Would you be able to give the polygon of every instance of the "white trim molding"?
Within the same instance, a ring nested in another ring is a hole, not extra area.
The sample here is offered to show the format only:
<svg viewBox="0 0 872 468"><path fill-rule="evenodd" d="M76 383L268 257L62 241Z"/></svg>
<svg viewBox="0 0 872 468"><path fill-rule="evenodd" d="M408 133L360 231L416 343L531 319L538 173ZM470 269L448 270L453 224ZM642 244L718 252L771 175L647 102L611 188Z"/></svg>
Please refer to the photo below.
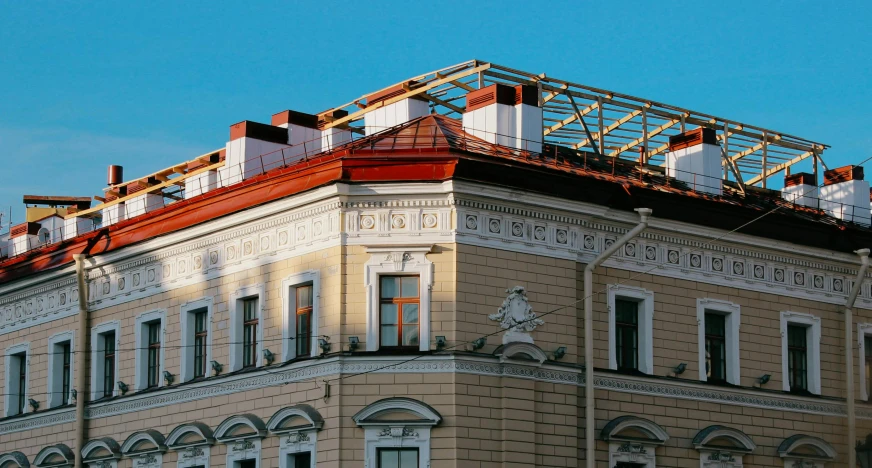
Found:
<svg viewBox="0 0 872 468"><path fill-rule="evenodd" d="M872 336L872 323L857 323L858 350L859 372L860 394L861 401L870 401L870 395L867 389L868 387L867 379L872 379L872 375L866 375L865 356L865 336Z"/></svg>
<svg viewBox="0 0 872 468"><path fill-rule="evenodd" d="M48 390L47 401L47 408L52 408L64 405L66 400L72 402L72 394L74 389L75 343L75 332L71 330L58 333L51 336L48 341L47 351L48 355L47 386ZM69 371L69 393L66 397L62 395L63 379L63 363L64 355L57 349L65 343L69 343L70 360Z"/></svg>
<svg viewBox="0 0 872 468"><path fill-rule="evenodd" d="M18 451L12 452L0 455L0 467L7 468L30 468L30 464L26 456L22 452Z"/></svg>
<svg viewBox="0 0 872 468"><path fill-rule="evenodd" d="M700 468L743 468L743 455L751 453L756 449L756 445L748 435L737 429L719 425L711 425L699 431L692 441L694 448L700 453Z"/></svg>
<svg viewBox="0 0 872 468"><path fill-rule="evenodd" d="M288 361L297 357L296 348L296 291L298 287L312 285L312 306L310 342L310 356L317 356L320 351L318 346L319 322L321 313L320 306L321 287L320 282L320 270L313 269L293 274L283 280L281 292L283 298L282 309L282 361Z"/></svg>
<svg viewBox="0 0 872 468"><path fill-rule="evenodd" d="M246 460L255 460L255 468L261 468L261 441L267 435L266 426L260 418L252 414L242 414L229 417L222 422L215 431L215 439L227 445L226 454L226 468L238 468L240 462ZM243 427L250 429L240 433L238 429Z"/></svg>
<svg viewBox="0 0 872 468"><path fill-rule="evenodd" d="M21 414L33 412L32 408L28 411L29 406L27 401L30 397L31 393L30 382L31 372L30 365L31 361L30 342L24 342L6 348L5 353L4 365L5 381L4 416L11 416L19 414L13 412L13 407L16 412L19 404L17 393L19 384L18 380L21 362L17 360L20 354L24 354L25 377L24 408ZM14 363L13 358L17 358Z"/></svg>
<svg viewBox="0 0 872 468"><path fill-rule="evenodd" d="M697 304L698 340L699 365L698 369L700 381L707 381L706 368L705 333L705 312L712 312L726 316L725 325L725 335L727 368L726 375L727 382L734 385L740 385L740 342L739 335L741 318L739 305L731 302L708 298L698 298Z"/></svg>
<svg viewBox="0 0 872 468"><path fill-rule="evenodd" d="M141 391L147 389L148 357L148 326L156 322L159 323L160 330L159 341L160 339L159 364L159 369L157 379L157 387L165 386L163 375L165 368L166 331L167 325L165 309L157 309L142 313L136 316L135 321L135 380L134 384L135 391Z"/></svg>
<svg viewBox="0 0 872 468"><path fill-rule="evenodd" d="M380 342L379 303L379 278L383 275L419 275L419 351L430 351L431 293L433 281L433 263L425 257L431 250L433 245L420 245L418 246L367 246L366 251L372 255L364 266L364 280L367 292L366 301L367 320L366 351L378 351Z"/></svg>
<svg viewBox="0 0 872 468"><path fill-rule="evenodd" d="M808 391L814 394L821 394L821 386L820 350L821 332L821 318L810 314L786 311L781 311L780 316L781 350L782 358L782 389L790 392L788 352L788 325L793 324L806 328L807 358L807 379Z"/></svg>
<svg viewBox="0 0 872 468"><path fill-rule="evenodd" d="M777 449L780 458L784 459L784 468L791 468L797 467L806 468L824 468L826 463L835 461L837 457L837 452L829 443L817 437L810 436L803 434L796 434L783 440Z"/></svg>
<svg viewBox="0 0 872 468"><path fill-rule="evenodd" d="M242 301L257 297L257 315L258 319L257 334L257 347L255 359L255 367L263 366L263 352L264 326L265 318L263 314L266 297L263 283L243 287L231 293L229 301L230 331L229 373L243 368L243 312Z"/></svg>
<svg viewBox="0 0 872 468"><path fill-rule="evenodd" d="M103 379L104 363L103 354L105 350L102 345L102 341L97 339L102 335L107 333L114 332L115 336L115 355L114 364L115 368L114 372L115 382L113 382L112 397L118 394L119 367L120 355L120 321L114 320L101 323L91 328L91 400L94 401L103 398L104 389L103 386Z"/></svg>
<svg viewBox="0 0 872 468"><path fill-rule="evenodd" d="M654 293L643 288L621 285L608 285L608 321L609 331L608 335L609 369L617 370L615 335L616 326L615 321L615 299L623 299L638 302L638 370L649 375L654 373L653 360L653 325L654 303Z"/></svg>
<svg viewBox="0 0 872 468"><path fill-rule="evenodd" d="M418 448L418 466L423 468L430 467L430 434L431 428L439 424L442 419L441 415L428 405L414 399L402 397L381 399L369 405L353 416L354 422L365 430L365 457L364 468L377 468L377 452L379 448Z"/></svg>
<svg viewBox="0 0 872 468"><path fill-rule="evenodd" d="M181 344L182 348L180 359L180 373L179 378L180 382L186 382L194 379L195 329L196 331L195 313L205 309L207 314L206 323L207 328L206 345L206 367L204 376L208 376L211 370L210 365L212 358L213 318L213 297L205 297L186 302L180 305Z"/></svg>
<svg viewBox="0 0 872 468"><path fill-rule="evenodd" d="M58 468L72 468L75 464L75 456L72 450L66 445L62 443L58 443L44 448L39 451L34 460L34 465L39 468L45 467Z"/></svg>
<svg viewBox="0 0 872 468"><path fill-rule="evenodd" d="M317 459L317 433L323 426L323 419L318 411L306 404L300 404L281 409L272 416L267 424L269 432L280 437L279 452L279 468L315 468ZM288 464L291 455L306 452L310 453L310 467L305 467Z"/></svg>
<svg viewBox="0 0 872 468"><path fill-rule="evenodd" d="M610 421L602 429L600 435L602 440L609 442L609 466L615 466L620 462L636 464L646 468L656 468L656 447L665 444L670 438L667 432L659 425L649 420L634 416L620 416ZM627 430L629 434L621 435ZM638 434L643 434L644 438L639 437Z"/></svg>
<svg viewBox="0 0 872 468"><path fill-rule="evenodd" d="M164 437L157 430L150 429L132 433L121 446L121 453L126 457L132 459L132 466L136 468L160 468L162 465L163 455L167 449Z"/></svg>
<svg viewBox="0 0 872 468"><path fill-rule="evenodd" d="M105 436L104 438L94 439L87 442L81 450L82 462L92 468L117 468L118 462L122 455L120 445L113 439ZM104 455L94 454L105 452L109 452Z"/></svg>
<svg viewBox="0 0 872 468"><path fill-rule="evenodd" d="M178 426L172 430L166 440L166 444L169 449L177 452L177 468L187 468L201 466L205 468L209 468L210 464L211 448L215 441L213 433L209 426L201 422L192 422ZM191 440L186 437L191 434L196 435L196 439Z"/></svg>

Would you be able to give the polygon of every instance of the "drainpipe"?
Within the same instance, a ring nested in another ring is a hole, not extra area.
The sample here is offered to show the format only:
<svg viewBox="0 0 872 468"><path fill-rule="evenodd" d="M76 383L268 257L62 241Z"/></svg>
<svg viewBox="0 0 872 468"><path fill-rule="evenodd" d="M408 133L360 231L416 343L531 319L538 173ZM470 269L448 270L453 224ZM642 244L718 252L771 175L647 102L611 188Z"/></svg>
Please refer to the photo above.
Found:
<svg viewBox="0 0 872 468"><path fill-rule="evenodd" d="M84 254L74 254L78 291L78 300L79 304L78 325L79 348L77 353L78 357L76 361L76 422L75 445L75 468L83 468L82 451L85 439L85 399L89 392L87 385L87 357L89 348L87 286L85 278Z"/></svg>
<svg viewBox="0 0 872 468"><path fill-rule="evenodd" d="M861 264L853 287L845 305L845 345L847 401L848 435L847 439L848 443L849 461L847 466L853 467L856 466L856 453L854 447L856 439L855 410L855 404L853 374L853 338L852 309L863 283L866 272L869 266L870 249L862 249L854 252L860 256Z"/></svg>
<svg viewBox="0 0 872 468"><path fill-rule="evenodd" d="M586 446L586 468L595 468L595 433L593 355L593 321L592 317L593 299L593 270L601 264L618 250L648 227L648 219L653 210L646 208L638 208L634 210L640 215L640 223L632 229L603 252L586 266L584 272L584 303L585 385L585 396L586 400L585 407L586 430L585 434Z"/></svg>

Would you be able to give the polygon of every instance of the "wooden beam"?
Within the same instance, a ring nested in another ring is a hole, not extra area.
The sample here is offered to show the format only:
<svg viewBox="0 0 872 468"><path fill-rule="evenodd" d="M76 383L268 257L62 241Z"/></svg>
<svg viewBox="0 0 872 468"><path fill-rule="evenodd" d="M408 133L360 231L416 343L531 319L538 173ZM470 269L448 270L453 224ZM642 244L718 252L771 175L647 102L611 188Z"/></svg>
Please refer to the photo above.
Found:
<svg viewBox="0 0 872 468"><path fill-rule="evenodd" d="M769 143L768 140L773 139L777 141L781 139L781 138L778 134L771 138L766 135L764 135L763 141L737 154L730 157L731 161L735 162L736 161L749 155L759 150Z"/></svg>
<svg viewBox="0 0 872 468"><path fill-rule="evenodd" d="M760 182L763 178L767 178L809 157L815 154L812 150L799 155L788 161L774 166L761 175L758 175L746 181L746 185L753 185Z"/></svg>
<svg viewBox="0 0 872 468"><path fill-rule="evenodd" d="M638 109L631 112L620 119L614 122L602 131L592 136L592 138L601 142L603 137L619 127L642 113L642 109ZM573 145L573 149L578 149L585 146L590 143L590 139L586 139L581 142Z"/></svg>
<svg viewBox="0 0 872 468"><path fill-rule="evenodd" d="M465 113L465 109L438 98L427 93L422 93L422 96L425 97L435 103L441 105L461 114Z"/></svg>
<svg viewBox="0 0 872 468"><path fill-rule="evenodd" d="M546 136L554 132L579 119L578 114L574 114L552 126L548 128L543 131L543 136ZM579 112L583 116L588 114L594 110L598 108L598 103L595 102Z"/></svg>
<svg viewBox="0 0 872 468"><path fill-rule="evenodd" d="M659 127L649 132L648 132L647 136L649 139L657 135L670 128L681 121L678 119L674 119L665 123ZM636 146L644 140L644 134L643 137L638 138L626 144L620 148L610 153L609 152L609 156L617 156L626 151ZM649 155L652 152L648 152Z"/></svg>

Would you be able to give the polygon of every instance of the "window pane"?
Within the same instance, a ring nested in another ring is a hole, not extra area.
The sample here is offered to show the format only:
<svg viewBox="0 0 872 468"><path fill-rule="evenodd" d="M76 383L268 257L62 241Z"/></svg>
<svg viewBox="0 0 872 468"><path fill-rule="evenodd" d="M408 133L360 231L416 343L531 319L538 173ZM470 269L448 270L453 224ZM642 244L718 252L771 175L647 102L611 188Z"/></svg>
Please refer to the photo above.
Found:
<svg viewBox="0 0 872 468"><path fill-rule="evenodd" d="M615 302L615 321L629 324L636 324L638 321L638 302L616 299Z"/></svg>
<svg viewBox="0 0 872 468"><path fill-rule="evenodd" d="M379 468L400 468L399 461L399 451L395 450L381 450L379 453Z"/></svg>
<svg viewBox="0 0 872 468"><path fill-rule="evenodd" d="M206 322L207 314L204 310L203 312L199 312L195 314L195 333L201 333L206 331Z"/></svg>
<svg viewBox="0 0 872 468"><path fill-rule="evenodd" d="M296 308L312 307L312 286L301 286L297 288L297 303Z"/></svg>
<svg viewBox="0 0 872 468"><path fill-rule="evenodd" d="M404 324L417 324L419 320L419 308L418 304L403 304L403 312L402 316Z"/></svg>
<svg viewBox="0 0 872 468"><path fill-rule="evenodd" d="M412 325L403 327L403 346L418 346L418 337L419 333L418 329L416 325Z"/></svg>
<svg viewBox="0 0 872 468"><path fill-rule="evenodd" d="M400 454L400 468L418 468L418 455L417 450L403 450Z"/></svg>
<svg viewBox="0 0 872 468"><path fill-rule="evenodd" d="M244 315L244 320L247 321L253 320L257 318L257 298L251 298L243 301Z"/></svg>
<svg viewBox="0 0 872 468"><path fill-rule="evenodd" d="M396 325L382 325L381 328L380 337L381 345L386 346L398 346L397 338L398 328Z"/></svg>
<svg viewBox="0 0 872 468"><path fill-rule="evenodd" d="M392 298L397 297L398 293L398 286L399 278L397 277L381 276L381 298Z"/></svg>
<svg viewBox="0 0 872 468"><path fill-rule="evenodd" d="M393 325L398 324L398 313L397 304L381 304L381 319L380 317L381 324L389 324Z"/></svg>
<svg viewBox="0 0 872 468"><path fill-rule="evenodd" d="M402 288L402 297L418 297L418 285L419 281L417 276L408 276L401 278Z"/></svg>

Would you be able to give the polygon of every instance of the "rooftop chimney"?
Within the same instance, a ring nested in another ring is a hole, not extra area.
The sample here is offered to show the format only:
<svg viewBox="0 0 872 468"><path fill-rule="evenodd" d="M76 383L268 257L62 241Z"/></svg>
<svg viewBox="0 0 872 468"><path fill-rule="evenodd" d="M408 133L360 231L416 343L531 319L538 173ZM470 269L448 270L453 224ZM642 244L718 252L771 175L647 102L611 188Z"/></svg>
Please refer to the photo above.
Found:
<svg viewBox="0 0 872 468"><path fill-rule="evenodd" d="M121 202L106 207L101 210L102 218L102 226L108 226L117 223L126 219L125 203ZM108 202L118 199L127 195L127 186L110 186L104 190L104 199Z"/></svg>
<svg viewBox="0 0 872 468"><path fill-rule="evenodd" d="M286 110L273 115L271 124L276 127L286 128L288 135L287 143L292 146L284 152L287 158L317 154L321 151L321 137L318 128L318 116L290 110Z"/></svg>
<svg viewBox="0 0 872 468"><path fill-rule="evenodd" d="M824 185L820 190L820 208L827 214L840 219L867 225L870 224L870 185L864 178L863 167L851 165L825 171L824 176Z"/></svg>
<svg viewBox="0 0 872 468"><path fill-rule="evenodd" d="M408 98L380 107L364 115L365 134L370 135L429 114L429 103L425 98L418 96L413 96ZM366 107L371 107L380 103L406 94L414 83L412 80L408 82L399 84L367 96Z"/></svg>
<svg viewBox="0 0 872 468"><path fill-rule="evenodd" d="M126 216L129 218L150 212L160 208L164 207L164 201L162 193L158 192L156 193L144 193L129 199L126 203ZM152 177L147 180L141 180L132 182L126 185L128 195L133 195L138 192L142 192L153 185L157 185L158 181Z"/></svg>
<svg viewBox="0 0 872 468"><path fill-rule="evenodd" d="M784 187L782 190L782 197L787 201L799 205L818 209L818 195L817 184L813 174L807 173L795 173L790 175L786 175L784 181Z"/></svg>
<svg viewBox="0 0 872 468"><path fill-rule="evenodd" d="M721 164L722 160L721 149L717 141L715 130L701 127L669 138L669 151L666 155L666 165L667 175L684 182L695 191L716 195L722 195Z"/></svg>
<svg viewBox="0 0 872 468"><path fill-rule="evenodd" d="M280 127L249 121L244 121L230 126L230 140L226 146L226 165L219 171L222 185L230 185L282 166L287 156L282 150L288 148L289 133L287 128Z"/></svg>
<svg viewBox="0 0 872 468"><path fill-rule="evenodd" d="M495 84L468 93L466 110L463 116L463 127L465 132L492 143L538 153L542 151L543 134L542 129L542 110L539 106L539 91L537 87L524 85L512 86Z"/></svg>
<svg viewBox="0 0 872 468"><path fill-rule="evenodd" d="M108 165L107 181L107 185L112 186L121 184L123 181L123 167L118 165Z"/></svg>
<svg viewBox="0 0 872 468"><path fill-rule="evenodd" d="M213 169L188 177L185 181L185 200L207 192L218 187L219 182L218 177L218 171ZM196 160L188 162L187 169L190 172L198 170L221 161L225 159L226 150L221 150L211 154L207 157L202 157Z"/></svg>
<svg viewBox="0 0 872 468"><path fill-rule="evenodd" d="M321 132L321 151L330 151L341 145L352 141L351 131L344 128L337 127L323 128L324 124L329 123L347 116L349 112L342 110L334 110L319 114L319 128L322 128Z"/></svg>

